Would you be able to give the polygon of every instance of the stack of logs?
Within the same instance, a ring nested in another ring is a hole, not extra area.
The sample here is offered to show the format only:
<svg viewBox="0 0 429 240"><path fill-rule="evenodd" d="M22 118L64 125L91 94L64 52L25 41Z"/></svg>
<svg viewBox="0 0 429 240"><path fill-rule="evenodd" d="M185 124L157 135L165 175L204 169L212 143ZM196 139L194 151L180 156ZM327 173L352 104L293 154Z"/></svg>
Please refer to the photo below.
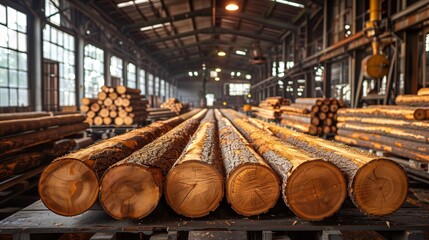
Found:
<svg viewBox="0 0 429 240"><path fill-rule="evenodd" d="M281 108L290 105L290 101L288 99L277 96L273 97L269 97L259 103L258 107L251 107L254 111L256 116L262 119L267 120L277 121L280 120L281 112Z"/></svg>
<svg viewBox="0 0 429 240"><path fill-rule="evenodd" d="M148 103L144 95L140 95L140 90L128 88L124 86L118 86L115 88L107 86L102 86L97 99L85 98L81 99L82 104L80 107L81 112L86 114L86 122L92 125L98 126L115 124L117 126L139 124L146 120L147 116L146 108Z"/></svg>
<svg viewBox="0 0 429 240"><path fill-rule="evenodd" d="M396 106L377 105L359 109L343 109L338 112L338 130L336 140L352 145L388 152L405 158L429 162L429 121L424 121L429 119L429 89L420 89L417 95L401 95L396 98Z"/></svg>
<svg viewBox="0 0 429 240"><path fill-rule="evenodd" d="M295 103L288 106L284 106L280 108L282 110L281 123L286 126L293 128L299 131L313 135L322 135L335 134L337 130L336 124L337 116L337 110L345 106L343 101L332 98L297 98Z"/></svg>
<svg viewBox="0 0 429 240"><path fill-rule="evenodd" d="M85 130L89 125L83 122L86 118L80 114L74 114L55 116L51 116L46 112L30 112L28 113L6 114L0 114L0 178L4 178L16 174L35 168L56 157L63 155L68 152L76 146L76 142L72 139L62 139L70 136Z"/></svg>
<svg viewBox="0 0 429 240"><path fill-rule="evenodd" d="M159 106L163 109L168 109L173 112L177 114L176 115L184 113L188 111L189 111L189 104L180 102L178 99L174 98L169 98L163 103Z"/></svg>

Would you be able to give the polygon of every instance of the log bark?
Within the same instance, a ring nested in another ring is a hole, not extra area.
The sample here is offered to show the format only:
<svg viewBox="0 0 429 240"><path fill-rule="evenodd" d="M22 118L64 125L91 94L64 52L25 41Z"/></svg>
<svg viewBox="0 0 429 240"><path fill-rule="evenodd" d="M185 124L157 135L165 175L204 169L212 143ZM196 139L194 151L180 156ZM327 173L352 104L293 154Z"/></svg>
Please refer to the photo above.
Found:
<svg viewBox="0 0 429 240"><path fill-rule="evenodd" d="M29 152L31 153L26 153L15 156L10 157L0 161L0 179L2 179L10 176L16 174L18 174L25 171L36 167L41 165L45 156L43 153L39 152Z"/></svg>
<svg viewBox="0 0 429 240"><path fill-rule="evenodd" d="M375 155L352 148L342 144L306 135L280 127L262 122L263 125L278 137L287 142L308 152L317 157L325 159L331 162L341 169L348 179L348 186L349 196L356 206L363 212L369 215L382 216L390 214L396 211L404 202L406 198L408 190L408 179L403 169L396 163L386 158L381 158Z"/></svg>
<svg viewBox="0 0 429 240"><path fill-rule="evenodd" d="M323 103L323 98L297 98L295 101L295 103L299 104L303 104L314 105L321 106Z"/></svg>
<svg viewBox="0 0 429 240"><path fill-rule="evenodd" d="M151 142L177 125L198 112L197 110L164 122L156 122L146 127L134 130L130 132L99 142L88 147L56 159L43 172L40 178L39 185L39 194L43 202L47 208L56 213L65 216L74 216L83 213L93 205L97 198L99 190L99 179L108 167L127 157L133 152Z"/></svg>
<svg viewBox="0 0 429 240"><path fill-rule="evenodd" d="M381 106L379 107L366 108L356 109L345 109L347 108L340 109L337 111L338 116L347 117L365 117L384 118L382 117L390 118L408 120L424 120L426 117L426 110L417 108L414 109L397 107L397 109L393 108L384 108Z"/></svg>
<svg viewBox="0 0 429 240"><path fill-rule="evenodd" d="M282 179L282 189L283 199L285 203L292 211L296 215L304 220L315 221L319 221L332 215L339 210L347 195L347 185L346 180L342 172L333 164L322 159L314 158L308 154L293 146L285 143L276 137L265 132L227 111L222 111L233 123L258 152L270 165Z"/></svg>
<svg viewBox="0 0 429 240"><path fill-rule="evenodd" d="M421 88L420 90L419 88L417 95L420 96L428 96L429 94L429 88Z"/></svg>
<svg viewBox="0 0 429 240"><path fill-rule="evenodd" d="M242 215L247 216L257 215L266 212L276 204L280 194L280 183L277 175L274 171L253 149L250 145L227 119L222 117L220 113L216 109L216 117L218 121L219 131L220 145L226 176L226 197L233 210Z"/></svg>
<svg viewBox="0 0 429 240"><path fill-rule="evenodd" d="M307 133L312 135L316 135L318 133L317 126L310 124L304 124L299 122L283 119L282 121L281 119L281 124L292 128L297 130L301 132Z"/></svg>
<svg viewBox="0 0 429 240"><path fill-rule="evenodd" d="M429 106L429 95L419 95L421 96L415 95L401 95L397 96L395 101L397 105L416 106Z"/></svg>
<svg viewBox="0 0 429 240"><path fill-rule="evenodd" d="M103 176L101 181L100 194L99 198L101 204L106 212L115 219L140 219L148 215L154 210L158 203L162 194L162 185L164 177L168 172L183 150L197 128L199 124L199 118L194 117L187 120L163 136L145 146L128 157L109 167Z"/></svg>
<svg viewBox="0 0 429 240"><path fill-rule="evenodd" d="M292 104L289 106L281 106L280 109L281 111L288 112L292 112L306 114L310 112L311 110L311 105L297 104Z"/></svg>
<svg viewBox="0 0 429 240"><path fill-rule="evenodd" d="M283 113L281 117L284 119L299 122L305 124L310 124L312 123L312 119L310 115L311 114L303 114L291 112L285 112L287 113ZM316 125L318 125L317 123Z"/></svg>
<svg viewBox="0 0 429 240"><path fill-rule="evenodd" d="M421 121L405 120L397 119L381 118L361 117L357 117L339 116L337 120L339 122L351 123L353 122L358 123L369 124L385 126L398 127L402 127L410 129L420 130L429 132L429 121Z"/></svg>
<svg viewBox="0 0 429 240"><path fill-rule="evenodd" d="M13 134L27 132L25 131L38 130L44 128L60 125L64 125L82 122L86 119L82 114L68 114L70 115L51 116L35 118L26 119L10 120L0 121L0 136L4 136Z"/></svg>
<svg viewBox="0 0 429 240"><path fill-rule="evenodd" d="M139 94L142 92L138 89L136 89L128 88L124 86L117 86L116 88L116 92L119 94Z"/></svg>
<svg viewBox="0 0 429 240"><path fill-rule="evenodd" d="M166 200L170 207L179 214L189 217L199 217L206 216L217 208L224 195L224 184L223 167L220 154L216 122L213 114L213 110L209 110L206 116L203 120L183 152L173 166L166 178L164 192Z"/></svg>
<svg viewBox="0 0 429 240"><path fill-rule="evenodd" d="M88 128L88 123L74 123L76 124L65 125L47 129L40 131L32 132L0 139L0 156L3 155L21 150L22 149L63 138L63 137L75 134Z"/></svg>
<svg viewBox="0 0 429 240"><path fill-rule="evenodd" d="M429 162L429 155L425 153L420 153L404 147L397 147L392 145L386 144L381 144L377 142L369 141L358 139L354 139L347 137L336 135L334 140L341 142L351 145L359 146L378 150L389 152L393 154L407 158L428 162Z"/></svg>
<svg viewBox="0 0 429 240"><path fill-rule="evenodd" d="M21 113L4 113L0 114L0 121L11 120L23 119L32 118L36 118L50 116L50 113L46 112L23 112Z"/></svg>
<svg viewBox="0 0 429 240"><path fill-rule="evenodd" d="M339 122L336 126L340 129L346 129L354 131L358 131L368 133L372 133L390 136L424 143L429 143L429 132L403 128L399 128L387 126L380 126L372 124L352 123Z"/></svg>

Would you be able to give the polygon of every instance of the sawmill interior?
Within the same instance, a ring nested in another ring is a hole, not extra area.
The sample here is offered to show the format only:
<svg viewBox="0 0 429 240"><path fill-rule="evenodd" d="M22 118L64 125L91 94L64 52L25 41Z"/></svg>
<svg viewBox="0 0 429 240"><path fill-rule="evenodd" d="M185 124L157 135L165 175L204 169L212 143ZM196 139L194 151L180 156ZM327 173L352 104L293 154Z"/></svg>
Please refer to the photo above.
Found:
<svg viewBox="0 0 429 240"><path fill-rule="evenodd" d="M21 240L86 240L265 239L332 239L421 240L429 238L429 0L0 0L0 239Z"/></svg>

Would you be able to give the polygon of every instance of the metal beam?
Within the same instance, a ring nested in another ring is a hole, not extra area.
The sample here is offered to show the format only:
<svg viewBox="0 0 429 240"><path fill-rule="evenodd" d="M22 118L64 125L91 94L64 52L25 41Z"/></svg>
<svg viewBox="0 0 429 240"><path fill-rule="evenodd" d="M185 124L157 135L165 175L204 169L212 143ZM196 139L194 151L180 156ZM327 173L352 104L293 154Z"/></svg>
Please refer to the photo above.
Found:
<svg viewBox="0 0 429 240"><path fill-rule="evenodd" d="M273 43L278 44L280 44L280 39L257 34L250 32L237 31L233 29L218 28L212 29L210 26L209 28L205 28L187 32L177 34L173 36L168 36L156 39L145 40L145 41L140 42L140 45L145 45L152 44L184 37L191 36L195 34L209 34L214 35L227 34L236 35L259 40Z"/></svg>
<svg viewBox="0 0 429 240"><path fill-rule="evenodd" d="M260 17L256 15L243 13L231 13L224 11L222 11L218 13L218 15L224 17L237 18L246 20L266 25L279 28L285 30L295 31L294 32L298 31L298 26L284 21L278 21L262 17Z"/></svg>

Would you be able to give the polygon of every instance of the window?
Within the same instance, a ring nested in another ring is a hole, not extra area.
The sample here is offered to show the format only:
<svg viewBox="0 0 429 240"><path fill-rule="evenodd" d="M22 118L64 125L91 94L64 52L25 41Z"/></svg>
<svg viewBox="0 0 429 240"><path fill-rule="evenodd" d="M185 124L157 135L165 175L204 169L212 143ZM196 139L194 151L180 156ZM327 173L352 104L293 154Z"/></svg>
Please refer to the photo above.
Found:
<svg viewBox="0 0 429 240"><path fill-rule="evenodd" d="M250 91L250 84L248 83L241 84L239 83L230 83L229 86L229 95L232 96L236 96L247 95Z"/></svg>
<svg viewBox="0 0 429 240"><path fill-rule="evenodd" d="M146 95L146 87L145 83L146 85L145 76L145 72L142 68L140 71L139 69L139 87L141 91L142 94L145 95Z"/></svg>
<svg viewBox="0 0 429 240"><path fill-rule="evenodd" d="M155 79L155 91L154 89L155 93L154 91L155 96L159 96L159 79L157 76Z"/></svg>
<svg viewBox="0 0 429 240"><path fill-rule="evenodd" d="M48 21L54 24L59 26L61 22L61 15L57 12L59 12L60 0L45 0L45 16L48 17Z"/></svg>
<svg viewBox="0 0 429 240"><path fill-rule="evenodd" d="M46 25L43 31L43 55L45 59L48 59L59 63L59 94L60 106L72 106L76 104L76 96L75 73L75 57L74 48L75 38L71 35L59 30L52 26Z"/></svg>
<svg viewBox="0 0 429 240"><path fill-rule="evenodd" d="M100 90L101 86L105 85L104 76L104 51L92 45L87 44L84 49L84 97L95 98Z"/></svg>
<svg viewBox="0 0 429 240"><path fill-rule="evenodd" d="M134 64L130 63L127 66L127 87L133 88L137 88L136 75L136 66Z"/></svg>
<svg viewBox="0 0 429 240"><path fill-rule="evenodd" d="M160 96L166 97L164 96L166 96L165 93L165 81L161 79L160 84Z"/></svg>
<svg viewBox="0 0 429 240"><path fill-rule="evenodd" d="M149 73L148 76L148 95L154 95L153 83L154 79L153 75Z"/></svg>
<svg viewBox="0 0 429 240"><path fill-rule="evenodd" d="M170 98L171 97L170 94L170 88L169 84L170 86L169 82L165 81L165 88L166 94L166 98Z"/></svg>
<svg viewBox="0 0 429 240"><path fill-rule="evenodd" d="M111 58L110 70L111 76L115 77L120 79L120 85L123 85L123 60L117 57L113 56Z"/></svg>
<svg viewBox="0 0 429 240"><path fill-rule="evenodd" d="M24 14L10 7L0 5L0 107L19 106L29 106L28 93L28 65L27 60L28 56L27 51L27 16Z"/></svg>

